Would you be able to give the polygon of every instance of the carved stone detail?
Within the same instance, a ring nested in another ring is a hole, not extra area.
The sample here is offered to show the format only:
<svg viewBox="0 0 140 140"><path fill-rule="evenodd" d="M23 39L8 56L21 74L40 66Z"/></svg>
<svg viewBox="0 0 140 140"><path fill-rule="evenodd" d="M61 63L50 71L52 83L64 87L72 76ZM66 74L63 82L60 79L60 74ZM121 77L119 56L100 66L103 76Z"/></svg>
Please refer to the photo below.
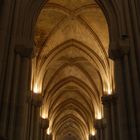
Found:
<svg viewBox="0 0 140 140"><path fill-rule="evenodd" d="M105 105L110 105L112 103L116 103L118 96L116 93L115 94L109 95L104 95L102 98L102 104Z"/></svg>
<svg viewBox="0 0 140 140"><path fill-rule="evenodd" d="M95 124L94 125L97 130L100 129L104 129L106 126L106 121L103 117L103 119L97 120L95 120Z"/></svg>
<svg viewBox="0 0 140 140"><path fill-rule="evenodd" d="M48 119L40 118L40 125L42 129L46 130L49 126L49 120Z"/></svg>
<svg viewBox="0 0 140 140"><path fill-rule="evenodd" d="M31 93L27 98L28 103L29 103L35 106L40 107L42 104L42 100L43 98L41 94L39 94Z"/></svg>
<svg viewBox="0 0 140 140"><path fill-rule="evenodd" d="M127 35L122 35L122 36L118 41L110 42L109 53L109 57L114 60L117 59L122 58L124 55L129 53L130 43L129 39Z"/></svg>
<svg viewBox="0 0 140 140"><path fill-rule="evenodd" d="M19 54L19 55L23 57L27 57L31 58L35 57L36 53L36 48L35 50L34 43L31 41L23 40L22 39L20 43L18 40L15 46L15 52Z"/></svg>
<svg viewBox="0 0 140 140"><path fill-rule="evenodd" d="M89 135L89 140L95 140L95 136L91 135Z"/></svg>

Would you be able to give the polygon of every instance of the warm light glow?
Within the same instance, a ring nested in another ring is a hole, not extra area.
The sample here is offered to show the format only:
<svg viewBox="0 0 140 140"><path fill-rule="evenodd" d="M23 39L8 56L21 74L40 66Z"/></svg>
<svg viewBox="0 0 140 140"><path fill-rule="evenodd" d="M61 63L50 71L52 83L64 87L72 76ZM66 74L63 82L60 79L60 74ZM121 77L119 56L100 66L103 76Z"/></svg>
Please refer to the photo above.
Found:
<svg viewBox="0 0 140 140"><path fill-rule="evenodd" d="M96 130L94 128L91 133L92 136L95 136L96 134Z"/></svg>
<svg viewBox="0 0 140 140"><path fill-rule="evenodd" d="M103 118L101 117L103 116L99 115L95 118L99 120Z"/></svg>
<svg viewBox="0 0 140 140"><path fill-rule="evenodd" d="M101 112L97 112L99 113L96 113L95 118L99 120L102 119L102 115Z"/></svg>
<svg viewBox="0 0 140 140"><path fill-rule="evenodd" d="M104 89L105 94L107 95L111 95L112 93L112 87L110 83L108 82L106 87Z"/></svg>
<svg viewBox="0 0 140 140"><path fill-rule="evenodd" d="M40 90L40 89L37 83L35 83L33 88L33 92L37 94L42 92Z"/></svg>
<svg viewBox="0 0 140 140"><path fill-rule="evenodd" d="M40 114L41 118L46 119L48 118L48 112L45 104L41 107L40 112Z"/></svg>
<svg viewBox="0 0 140 140"><path fill-rule="evenodd" d="M111 95L112 94L112 90L110 89L108 89L108 94Z"/></svg>
<svg viewBox="0 0 140 140"><path fill-rule="evenodd" d="M38 93L39 91L38 85L36 84L35 83L33 90L34 93Z"/></svg>
<svg viewBox="0 0 140 140"><path fill-rule="evenodd" d="M89 140L89 135L90 134L86 133L86 140Z"/></svg>
<svg viewBox="0 0 140 140"><path fill-rule="evenodd" d="M51 134L49 127L47 130L47 134L50 135L50 132Z"/></svg>
<svg viewBox="0 0 140 140"><path fill-rule="evenodd" d="M108 85L106 91L107 94L110 95L112 94L112 87L110 83L108 81Z"/></svg>
<svg viewBox="0 0 140 140"><path fill-rule="evenodd" d="M48 117L47 113L44 111L43 111L41 115L41 116L43 119L47 119Z"/></svg>

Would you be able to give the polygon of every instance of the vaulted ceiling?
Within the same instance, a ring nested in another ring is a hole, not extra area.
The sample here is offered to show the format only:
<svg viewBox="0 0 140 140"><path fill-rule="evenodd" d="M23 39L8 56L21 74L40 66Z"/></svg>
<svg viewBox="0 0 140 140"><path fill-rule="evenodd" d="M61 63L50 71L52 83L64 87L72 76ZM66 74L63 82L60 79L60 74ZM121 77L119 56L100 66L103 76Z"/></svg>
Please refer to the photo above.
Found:
<svg viewBox="0 0 140 140"><path fill-rule="evenodd" d="M38 18L35 29L35 38L34 36L36 50L37 50L36 58L33 59L33 67L32 84L37 92L42 92L44 98L43 102L43 106L41 110L42 116L48 118L50 122L49 130L57 140L64 139L72 137L78 140L83 140L87 139L88 135L94 131L94 120L102 118L102 111L101 96L104 94L110 93L113 87L113 63L109 60L108 56L109 36L107 23L105 18L100 8L94 0L48 0L42 9Z"/></svg>

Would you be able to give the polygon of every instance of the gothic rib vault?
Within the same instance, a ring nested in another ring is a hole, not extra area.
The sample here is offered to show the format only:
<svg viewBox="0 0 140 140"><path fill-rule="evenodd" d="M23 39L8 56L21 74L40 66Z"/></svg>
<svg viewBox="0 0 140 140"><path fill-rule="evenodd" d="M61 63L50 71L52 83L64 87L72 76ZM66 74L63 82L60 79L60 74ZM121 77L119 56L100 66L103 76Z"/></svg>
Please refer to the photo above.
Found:
<svg viewBox="0 0 140 140"><path fill-rule="evenodd" d="M94 124L95 119L101 119L103 116L101 96L105 94L110 94L114 89L113 62L108 58L109 36L107 23L105 17L100 8L94 0L48 0L42 9L37 20L35 31L35 46L37 51L32 63L32 83L31 87L34 92L42 93L43 97L43 104L40 113L43 118L49 118L49 127L48 132L53 134L54 139L64 139L70 136L76 139L82 140L86 140L89 134L95 133Z"/></svg>

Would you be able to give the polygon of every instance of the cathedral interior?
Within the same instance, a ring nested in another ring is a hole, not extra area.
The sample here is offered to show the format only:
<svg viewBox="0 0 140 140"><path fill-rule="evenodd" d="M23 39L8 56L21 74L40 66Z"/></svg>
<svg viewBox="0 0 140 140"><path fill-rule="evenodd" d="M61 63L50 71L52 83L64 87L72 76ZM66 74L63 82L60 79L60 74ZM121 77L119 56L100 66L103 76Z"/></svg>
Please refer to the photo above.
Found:
<svg viewBox="0 0 140 140"><path fill-rule="evenodd" d="M140 10L140 0L45 0L0 0L0 93L0 140L140 140L140 113L139 109L140 103Z"/></svg>

